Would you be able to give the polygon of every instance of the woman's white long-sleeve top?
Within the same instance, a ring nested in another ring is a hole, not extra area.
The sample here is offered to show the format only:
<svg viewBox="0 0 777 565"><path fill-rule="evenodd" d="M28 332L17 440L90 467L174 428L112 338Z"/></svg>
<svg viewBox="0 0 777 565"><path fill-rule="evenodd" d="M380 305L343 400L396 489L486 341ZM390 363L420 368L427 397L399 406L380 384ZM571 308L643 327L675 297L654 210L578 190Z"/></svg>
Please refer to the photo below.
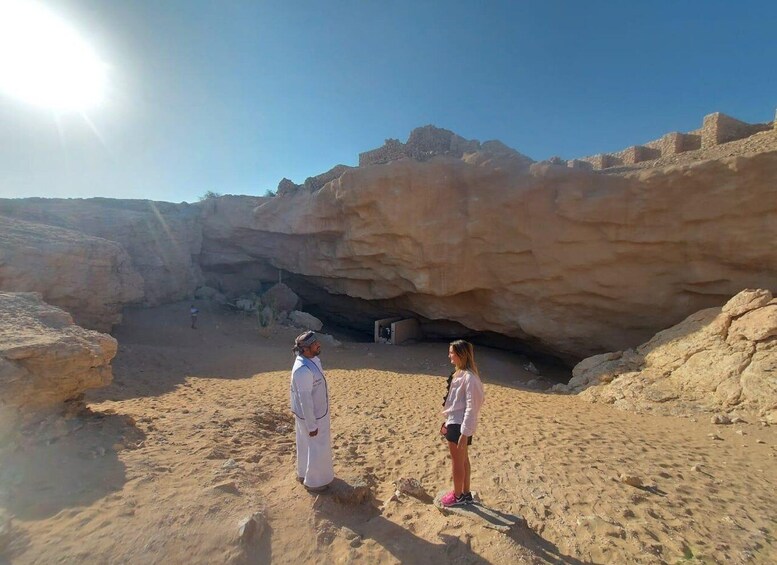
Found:
<svg viewBox="0 0 777 565"><path fill-rule="evenodd" d="M461 435L472 436L476 431L479 415L484 399L484 389L479 377L468 370L458 370L451 381L451 386L442 413L446 415L446 424L461 424Z"/></svg>

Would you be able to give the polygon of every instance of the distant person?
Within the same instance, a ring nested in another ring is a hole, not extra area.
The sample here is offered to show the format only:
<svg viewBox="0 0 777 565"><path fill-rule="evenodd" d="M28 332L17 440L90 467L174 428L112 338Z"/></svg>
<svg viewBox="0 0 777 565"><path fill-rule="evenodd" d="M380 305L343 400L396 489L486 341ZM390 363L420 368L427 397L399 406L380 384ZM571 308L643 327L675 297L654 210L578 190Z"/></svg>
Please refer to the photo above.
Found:
<svg viewBox="0 0 777 565"><path fill-rule="evenodd" d="M319 357L321 346L315 332L309 331L297 336L293 350L296 356L291 373L290 396L291 409L295 417L297 470L297 478L309 491L318 492L325 491L334 478L333 461L331 446L329 405L327 384Z"/></svg>
<svg viewBox="0 0 777 565"><path fill-rule="evenodd" d="M450 343L448 356L455 369L448 382L448 389L443 405L443 414L446 419L440 431L447 441L452 463L454 489L442 497L441 502L445 507L460 506L473 503L470 484L471 470L468 449L476 430L481 407L484 401L484 392L475 361L473 346L468 341L458 340Z"/></svg>
<svg viewBox="0 0 777 565"><path fill-rule="evenodd" d="M196 329L197 320L199 311L194 305L191 305L190 307L191 329Z"/></svg>

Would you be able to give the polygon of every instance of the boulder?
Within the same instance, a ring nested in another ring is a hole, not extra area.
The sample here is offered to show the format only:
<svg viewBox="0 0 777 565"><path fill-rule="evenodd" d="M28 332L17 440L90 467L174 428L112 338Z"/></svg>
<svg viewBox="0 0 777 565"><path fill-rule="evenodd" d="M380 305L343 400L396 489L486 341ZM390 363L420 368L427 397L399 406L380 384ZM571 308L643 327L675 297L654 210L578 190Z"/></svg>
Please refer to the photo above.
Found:
<svg viewBox="0 0 777 565"><path fill-rule="evenodd" d="M65 311L45 303L38 293L12 293L0 292L0 417L6 425L12 425L46 411L59 407L64 401L78 397L86 390L103 386L111 382L112 376L110 363L117 351L117 342L111 336L82 328L74 324L71 316Z"/></svg>
<svg viewBox="0 0 777 565"><path fill-rule="evenodd" d="M15 292L39 292L47 302L68 311L81 326L107 332L120 321L123 306L143 299L143 279L135 270L126 251L117 243L70 230L0 216L0 291Z"/></svg>
<svg viewBox="0 0 777 565"><path fill-rule="evenodd" d="M334 347L341 347L342 343L331 335L319 332L317 335L319 341L323 344Z"/></svg>
<svg viewBox="0 0 777 565"><path fill-rule="evenodd" d="M292 324L300 328L316 331L320 331L324 324L316 317L308 313L296 310L289 313L289 318Z"/></svg>
<svg viewBox="0 0 777 565"><path fill-rule="evenodd" d="M355 478L343 479L336 478L329 486L329 491L333 499L340 504L349 505L359 505L371 502L373 498L373 493L368 481L364 478L356 477Z"/></svg>
<svg viewBox="0 0 777 565"><path fill-rule="evenodd" d="M239 310L246 312L253 312L258 310L261 306L261 301L256 299L246 298L240 298L235 301L235 307Z"/></svg>
<svg viewBox="0 0 777 565"><path fill-rule="evenodd" d="M284 311L290 312L294 310L299 301L299 297L288 286L283 283L277 283L269 289L261 296L263 304L270 306L276 313Z"/></svg>
<svg viewBox="0 0 777 565"><path fill-rule="evenodd" d="M254 542L260 538L264 532L268 524L268 520L266 515L266 511L262 509L239 521L238 526L238 539L240 543L245 544Z"/></svg>
<svg viewBox="0 0 777 565"><path fill-rule="evenodd" d="M220 294L218 290L209 286L205 285L199 287L195 290L194 297L197 299L205 299L209 300L213 298L216 294Z"/></svg>
<svg viewBox="0 0 777 565"><path fill-rule="evenodd" d="M777 421L777 339L777 306L768 290L755 291L761 297L753 301L754 291L746 290L734 296L724 307L704 310L690 316L679 324L661 332L635 350L595 356L581 362L574 369L569 385L553 388L560 391L581 392L580 397L593 402L605 402L629 410L685 415L703 411L716 413L712 421L723 423L732 421L722 413L738 409L756 409L763 419L770 422Z"/></svg>

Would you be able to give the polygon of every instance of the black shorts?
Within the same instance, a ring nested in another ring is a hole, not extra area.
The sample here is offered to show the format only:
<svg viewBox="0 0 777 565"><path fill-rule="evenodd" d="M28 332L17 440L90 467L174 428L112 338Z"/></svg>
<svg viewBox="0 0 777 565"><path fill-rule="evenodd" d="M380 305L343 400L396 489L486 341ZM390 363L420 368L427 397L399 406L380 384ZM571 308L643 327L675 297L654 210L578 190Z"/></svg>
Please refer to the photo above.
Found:
<svg viewBox="0 0 777 565"><path fill-rule="evenodd" d="M458 443L459 439L461 435L461 424L448 424L446 434L445 432L445 437L449 442ZM468 437L467 445L472 445L472 436Z"/></svg>

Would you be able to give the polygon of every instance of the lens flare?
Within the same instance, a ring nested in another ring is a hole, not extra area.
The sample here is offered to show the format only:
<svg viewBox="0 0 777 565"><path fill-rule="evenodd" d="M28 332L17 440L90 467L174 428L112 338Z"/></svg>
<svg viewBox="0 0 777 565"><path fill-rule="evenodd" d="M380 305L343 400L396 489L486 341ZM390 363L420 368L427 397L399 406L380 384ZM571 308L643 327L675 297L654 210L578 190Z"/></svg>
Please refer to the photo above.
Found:
<svg viewBox="0 0 777 565"><path fill-rule="evenodd" d="M21 0L0 0L0 92L28 103L61 111L83 111L96 106L102 101L106 82L106 66L97 56L89 44L81 38L73 28L39 3Z"/></svg>

